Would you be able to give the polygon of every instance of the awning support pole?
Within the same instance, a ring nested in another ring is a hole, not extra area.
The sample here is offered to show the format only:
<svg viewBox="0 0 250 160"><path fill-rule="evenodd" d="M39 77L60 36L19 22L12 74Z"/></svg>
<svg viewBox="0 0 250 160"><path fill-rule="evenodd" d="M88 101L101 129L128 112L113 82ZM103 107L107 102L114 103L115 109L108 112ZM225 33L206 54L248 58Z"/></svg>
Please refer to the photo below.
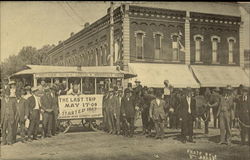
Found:
<svg viewBox="0 0 250 160"><path fill-rule="evenodd" d="M67 89L69 89L68 78L66 78L66 85Z"/></svg>
<svg viewBox="0 0 250 160"><path fill-rule="evenodd" d="M35 74L33 74L33 86L36 87L37 87L37 79Z"/></svg>
<svg viewBox="0 0 250 160"><path fill-rule="evenodd" d="M82 88L82 81L83 83L82 78L81 76L80 88L80 92L83 93Z"/></svg>
<svg viewBox="0 0 250 160"><path fill-rule="evenodd" d="M51 78L51 87L53 84L53 78Z"/></svg>
<svg viewBox="0 0 250 160"><path fill-rule="evenodd" d="M97 79L95 77L95 94L97 94Z"/></svg>

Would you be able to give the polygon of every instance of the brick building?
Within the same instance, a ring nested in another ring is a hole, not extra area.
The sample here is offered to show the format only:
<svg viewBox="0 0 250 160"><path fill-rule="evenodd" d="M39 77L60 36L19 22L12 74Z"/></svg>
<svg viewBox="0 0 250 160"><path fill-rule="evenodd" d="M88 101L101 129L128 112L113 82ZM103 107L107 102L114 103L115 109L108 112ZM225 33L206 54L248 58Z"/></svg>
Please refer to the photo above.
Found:
<svg viewBox="0 0 250 160"><path fill-rule="evenodd" d="M71 34L70 38L60 43L54 48L50 52L49 56L45 63L52 65L77 66L93 66L120 65L122 70L135 72L144 85L155 87L159 87L163 86L163 80L168 79L176 87L182 88L188 85L194 87L213 87L217 86L222 87L228 85L237 86L240 84L249 84L249 80L242 68L244 65L244 50L246 47L243 42L244 24L237 3L217 3L203 2L197 3L187 2L183 5L184 2L139 2L131 3L121 4L113 10L113 7L109 8L106 15L90 25L86 25L84 29L75 34Z"/></svg>

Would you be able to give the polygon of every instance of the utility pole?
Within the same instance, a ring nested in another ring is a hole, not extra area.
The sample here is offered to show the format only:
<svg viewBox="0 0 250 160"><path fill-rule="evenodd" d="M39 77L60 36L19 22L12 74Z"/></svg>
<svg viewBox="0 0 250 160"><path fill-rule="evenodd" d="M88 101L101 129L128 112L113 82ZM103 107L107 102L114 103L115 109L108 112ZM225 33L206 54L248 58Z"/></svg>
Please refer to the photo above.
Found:
<svg viewBox="0 0 250 160"><path fill-rule="evenodd" d="M111 0L110 5L110 66L113 66L113 58L114 52L113 54L114 50L114 21L113 16L114 4Z"/></svg>

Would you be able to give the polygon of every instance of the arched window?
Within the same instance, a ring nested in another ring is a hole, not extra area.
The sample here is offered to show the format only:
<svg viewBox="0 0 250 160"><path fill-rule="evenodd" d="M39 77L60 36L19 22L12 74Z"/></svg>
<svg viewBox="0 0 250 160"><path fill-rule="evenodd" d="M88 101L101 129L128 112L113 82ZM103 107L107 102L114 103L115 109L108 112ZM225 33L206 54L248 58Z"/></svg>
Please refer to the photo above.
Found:
<svg viewBox="0 0 250 160"><path fill-rule="evenodd" d="M220 43L220 37L216 36L212 36L211 38L212 46L212 63L215 64L219 63L218 58L219 60L218 47L218 43Z"/></svg>
<svg viewBox="0 0 250 160"><path fill-rule="evenodd" d="M139 59L143 59L144 57L144 37L146 36L145 32L141 31L137 31L135 32L136 44L136 58Z"/></svg>
<svg viewBox="0 0 250 160"><path fill-rule="evenodd" d="M228 37L230 38L227 38L228 44L228 62L229 64L233 64L234 62L233 56L234 52L234 46L236 42L236 38L232 37Z"/></svg>
<svg viewBox="0 0 250 160"><path fill-rule="evenodd" d="M155 60L157 60L161 59L162 45L163 34L159 32L155 32L153 33L154 43L155 52L154 56Z"/></svg>
<svg viewBox="0 0 250 160"><path fill-rule="evenodd" d="M202 35L196 35L194 36L195 46L195 62L201 62L201 44L204 39Z"/></svg>

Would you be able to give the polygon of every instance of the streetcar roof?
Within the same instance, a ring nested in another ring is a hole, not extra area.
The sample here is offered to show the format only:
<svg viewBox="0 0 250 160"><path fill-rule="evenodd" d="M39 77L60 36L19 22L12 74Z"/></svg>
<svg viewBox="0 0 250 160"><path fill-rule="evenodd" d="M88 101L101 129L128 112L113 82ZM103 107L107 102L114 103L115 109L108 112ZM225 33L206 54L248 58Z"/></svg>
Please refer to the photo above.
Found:
<svg viewBox="0 0 250 160"><path fill-rule="evenodd" d="M38 65L26 65L23 70L22 70L11 75L11 77L13 77L25 75L35 75L35 77L40 78L49 77L53 78L54 77L118 77L122 78L124 77L125 79L130 78L136 77L136 74L124 71L119 69L115 66L86 66L82 67L72 66L58 66Z"/></svg>

